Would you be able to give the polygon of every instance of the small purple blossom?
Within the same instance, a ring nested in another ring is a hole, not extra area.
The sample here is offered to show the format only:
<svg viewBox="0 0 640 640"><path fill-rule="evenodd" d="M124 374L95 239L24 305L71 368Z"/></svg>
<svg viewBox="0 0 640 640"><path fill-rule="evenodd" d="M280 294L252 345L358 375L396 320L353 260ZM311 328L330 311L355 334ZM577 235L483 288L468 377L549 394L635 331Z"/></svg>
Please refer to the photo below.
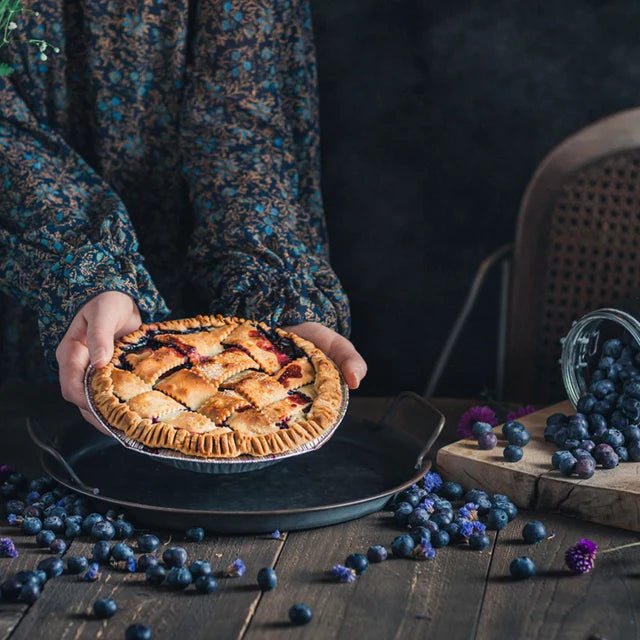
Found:
<svg viewBox="0 0 640 640"><path fill-rule="evenodd" d="M469 520L463 518L461 521L458 521L459 527L459 534L463 537L467 539L474 533L474 528L473 523Z"/></svg>
<svg viewBox="0 0 640 640"><path fill-rule="evenodd" d="M497 425L497 421L495 413L490 407L484 406L475 406L472 407L462 415L458 423L457 434L460 438L468 438L472 437L472 427L477 422L485 422L489 424L493 427Z"/></svg>
<svg viewBox="0 0 640 640"><path fill-rule="evenodd" d="M277 529L273 531L271 535L271 538L275 540L280 540L281 538L281 532Z"/></svg>
<svg viewBox="0 0 640 640"><path fill-rule="evenodd" d="M19 518L16 514L10 513L7 517L7 521L10 526L18 526L22 523L22 518Z"/></svg>
<svg viewBox="0 0 640 640"><path fill-rule="evenodd" d="M443 482L441 476L436 472L429 471L424 477L423 480L423 487L427 492L432 493L438 490L442 486Z"/></svg>
<svg viewBox="0 0 640 640"><path fill-rule="evenodd" d="M459 515L464 518L468 520L478 520L478 515L477 511L478 509L478 505L474 503L470 502L465 504L464 506L459 509Z"/></svg>
<svg viewBox="0 0 640 640"><path fill-rule="evenodd" d="M486 525L479 521L472 521L473 528L475 533L482 535L486 533Z"/></svg>
<svg viewBox="0 0 640 640"><path fill-rule="evenodd" d="M356 573L354 569L344 566L340 564L337 564L332 567L331 571L332 575L338 579L342 583L353 583L356 579Z"/></svg>
<svg viewBox="0 0 640 640"><path fill-rule="evenodd" d="M128 572L133 573L137 572L137 562L135 557L133 556L132 556L127 559L126 564L127 562L127 568Z"/></svg>
<svg viewBox="0 0 640 640"><path fill-rule="evenodd" d="M536 411L535 407L531 405L525 405L520 407L515 410L508 413L505 418L505 422L513 421L530 414Z"/></svg>
<svg viewBox="0 0 640 640"><path fill-rule="evenodd" d="M428 540L422 538L420 542L414 549L412 553L412 557L419 560L432 559L436 557L436 551Z"/></svg>
<svg viewBox="0 0 640 640"><path fill-rule="evenodd" d="M583 538L574 545L566 550L565 555L565 562L567 567L575 574L582 574L590 572L594 566L598 548L597 544L589 539Z"/></svg>
<svg viewBox="0 0 640 640"><path fill-rule="evenodd" d="M241 558L236 558L231 564L227 566L223 573L225 577L239 577L243 575L246 571L246 566Z"/></svg>
<svg viewBox="0 0 640 640"><path fill-rule="evenodd" d="M418 506L418 507L423 509L429 513L430 514L434 512L435 510L435 504L434 500L427 498L426 498L420 502Z"/></svg>
<svg viewBox="0 0 640 640"><path fill-rule="evenodd" d="M12 539L8 537L0 537L0 558L16 558L19 554Z"/></svg>
<svg viewBox="0 0 640 640"><path fill-rule="evenodd" d="M98 563L90 563L87 572L83 575L83 580L90 582L97 581L100 575L99 571L99 567Z"/></svg>

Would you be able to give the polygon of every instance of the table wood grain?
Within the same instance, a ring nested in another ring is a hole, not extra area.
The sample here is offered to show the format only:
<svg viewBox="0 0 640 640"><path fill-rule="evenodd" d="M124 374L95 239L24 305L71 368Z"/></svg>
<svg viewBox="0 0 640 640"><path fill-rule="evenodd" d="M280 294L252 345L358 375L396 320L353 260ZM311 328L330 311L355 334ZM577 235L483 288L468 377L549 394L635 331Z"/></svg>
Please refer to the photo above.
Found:
<svg viewBox="0 0 640 640"><path fill-rule="evenodd" d="M382 512L348 523L314 530L286 533L281 541L265 536L209 537L201 544L184 543L175 533L172 542L186 547L191 559L204 558L218 571L239 555L247 563L247 573L241 578L220 578L218 593L207 596L146 586L142 575L107 569L96 583L87 583L75 576L63 576L48 583L35 606L0 603L0 640L96 639L124 638L125 627L134 622L151 625L155 640L228 638L242 640L303 638L324 639L360 637L375 640L423 638L510 640L517 638L585 640L599 637L613 640L640 637L640 551L632 548L600 557L592 574L575 577L564 570L563 550L582 536L593 538L603 549L637 540L637 535L552 514L522 513L504 531L491 535L491 548L479 553L458 546L440 550L435 560L422 562L392 559L372 567L353 584L339 584L328 577L328 569L354 551L364 552L372 544L388 544L400 532L391 524L389 512ZM5 417L0 429L1 462L11 462L31 475L39 473L37 458L24 430L25 413L55 415L62 421L75 419L75 413L59 400L55 387L43 388L30 405L23 387L0 389L0 406ZM14 529L0 526L0 535L14 534L21 550L20 558L0 561L0 578L23 568L31 568L45 555L27 538L16 537ZM441 399L433 401L447 417L447 426L438 447L453 440L457 419L470 403L465 400ZM525 521L540 517L554 537L533 547L522 544L519 534ZM538 563L538 577L520 583L509 578L509 564L515 556L528 554ZM375 419L381 416L390 399L353 397L350 408L358 416ZM109 621L98 621L89 614L95 598L114 596L120 611ZM292 627L286 615L293 602L305 601L314 611L314 620L305 627ZM254 583L258 569L270 566L276 568L279 584L274 591L262 594ZM90 554L90 543L74 540L65 555ZM164 543L169 541L169 534L160 532Z"/></svg>

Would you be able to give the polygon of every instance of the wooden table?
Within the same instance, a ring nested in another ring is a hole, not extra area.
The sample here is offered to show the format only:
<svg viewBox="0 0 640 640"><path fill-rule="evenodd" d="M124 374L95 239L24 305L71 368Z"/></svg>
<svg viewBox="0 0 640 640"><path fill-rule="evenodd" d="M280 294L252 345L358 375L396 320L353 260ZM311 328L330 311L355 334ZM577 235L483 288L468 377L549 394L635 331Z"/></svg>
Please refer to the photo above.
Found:
<svg viewBox="0 0 640 640"><path fill-rule="evenodd" d="M491 533L492 546L482 553L456 547L442 549L435 560L423 562L392 559L372 567L354 584L338 584L328 577L327 570L354 551L365 551L372 543L388 544L398 532L385 511L356 521L318 530L287 533L281 541L266 536L212 537L200 544L184 543L192 558L207 558L219 569L240 555L249 569L243 578L219 579L220 590L210 597L146 586L143 575L105 571L98 582L86 583L73 576L62 576L49 583L35 606L0 603L0 640L104 638L123 638L126 627L134 621L152 626L154 639L309 638L359 638L376 639L447 638L581 640L592 638L623 639L640 637L640 547L602 556L592 574L571 577L564 568L563 551L581 537L589 537L605 548L637 540L634 534L549 514L523 514L497 535ZM62 421L71 415L58 399L55 388L44 389L29 402L22 388L10 388L0 394L4 417L0 431L0 461L14 464L31 475L38 472L36 459L23 429L26 412L57 411ZM20 558L0 561L0 577L34 565L44 555L29 542L23 542L13 529L0 526L0 535L13 535L20 543ZM520 533L525 520L539 516L556 538L532 547L522 544ZM508 565L515 556L529 554L538 565L538 577L517 583L509 577ZM452 439L457 418L469 403L461 400L441 400L434 402L449 418L443 443ZM389 402L385 398L355 398L349 410L374 420ZM291 627L286 617L290 605L301 601L311 605L315 619L305 627ZM94 620L90 613L95 598L113 596L120 611L109 621ZM279 583L276 590L262 595L255 586L255 575L260 567L276 567ZM73 541L67 554L89 554L91 544Z"/></svg>

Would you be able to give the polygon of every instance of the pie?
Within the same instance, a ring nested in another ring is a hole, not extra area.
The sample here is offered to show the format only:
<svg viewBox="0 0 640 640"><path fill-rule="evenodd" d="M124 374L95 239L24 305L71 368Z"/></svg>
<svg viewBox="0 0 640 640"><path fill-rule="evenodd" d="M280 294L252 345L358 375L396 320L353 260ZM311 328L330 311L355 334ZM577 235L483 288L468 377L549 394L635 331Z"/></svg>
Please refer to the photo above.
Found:
<svg viewBox="0 0 640 640"><path fill-rule="evenodd" d="M148 324L116 341L113 358L106 366L95 370L90 381L95 409L107 424L124 432L128 437L154 449L168 449L203 458L236 457L240 455L263 456L289 451L320 436L338 421L343 401L343 383L336 365L311 342L277 328L271 329L263 323L218 315Z"/></svg>

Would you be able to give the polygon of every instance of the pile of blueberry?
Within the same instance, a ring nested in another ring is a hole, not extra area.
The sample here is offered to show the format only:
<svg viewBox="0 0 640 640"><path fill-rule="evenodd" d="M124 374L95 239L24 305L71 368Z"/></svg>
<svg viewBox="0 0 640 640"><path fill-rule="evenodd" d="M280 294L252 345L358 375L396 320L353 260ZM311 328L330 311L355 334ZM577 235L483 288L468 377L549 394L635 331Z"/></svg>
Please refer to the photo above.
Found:
<svg viewBox="0 0 640 640"><path fill-rule="evenodd" d="M0 584L0 600L8 602L20 601L31 605L38 599L46 583L62 574L75 575L86 581L94 581L100 578L100 569L105 567L144 574L147 583L154 586L162 586L172 590L185 590L193 584L196 593L209 594L216 591L218 583L210 563L202 558L189 561L187 550L180 546L165 547L161 552L161 541L157 536L148 533L135 536L135 527L122 516L110 510L105 514L92 512L85 498L60 487L48 476L29 481L21 474L0 465L0 480L4 475L4 481L0 486L0 508L8 524L19 529L25 536L34 536L37 547L49 550L53 555L40 561L34 570L20 571ZM88 538L94 541L90 558L82 556L70 556L62 559L70 540L78 537ZM256 581L259 589L264 592L275 589L278 577L272 568L263 568L258 572ZM96 618L109 618L117 612L117 603L111 598L95 600L93 611ZM289 618L293 624L305 624L312 619L311 609L303 603L296 603L289 609ZM135 624L129 627L125 638L132 640L151 638L151 630L144 625ZM246 570L243 560L237 557L220 575L224 577L242 576ZM15 557L18 553L12 540L0 537L0 557ZM205 536L203 528L196 527L186 530L185 539L191 542L201 542Z"/></svg>
<svg viewBox="0 0 640 640"><path fill-rule="evenodd" d="M559 449L553 455L551 464L565 476L577 475L581 479L592 478L598 465L605 469L615 468L621 462L640 461L640 350L617 339L610 339L603 343L597 369L591 374L587 392L577 401L577 414L569 416L557 412L548 418L544 434L545 440L555 443Z"/></svg>
<svg viewBox="0 0 640 640"><path fill-rule="evenodd" d="M522 449L531 441L531 436L522 423L514 420L506 422L503 426L502 431L502 436L508 443L503 450L503 456L507 462L517 462L521 460L524 454ZM487 450L492 450L497 446L498 438L493 429L492 425L484 422L475 422L472 427L472 434L476 439L480 449Z"/></svg>

